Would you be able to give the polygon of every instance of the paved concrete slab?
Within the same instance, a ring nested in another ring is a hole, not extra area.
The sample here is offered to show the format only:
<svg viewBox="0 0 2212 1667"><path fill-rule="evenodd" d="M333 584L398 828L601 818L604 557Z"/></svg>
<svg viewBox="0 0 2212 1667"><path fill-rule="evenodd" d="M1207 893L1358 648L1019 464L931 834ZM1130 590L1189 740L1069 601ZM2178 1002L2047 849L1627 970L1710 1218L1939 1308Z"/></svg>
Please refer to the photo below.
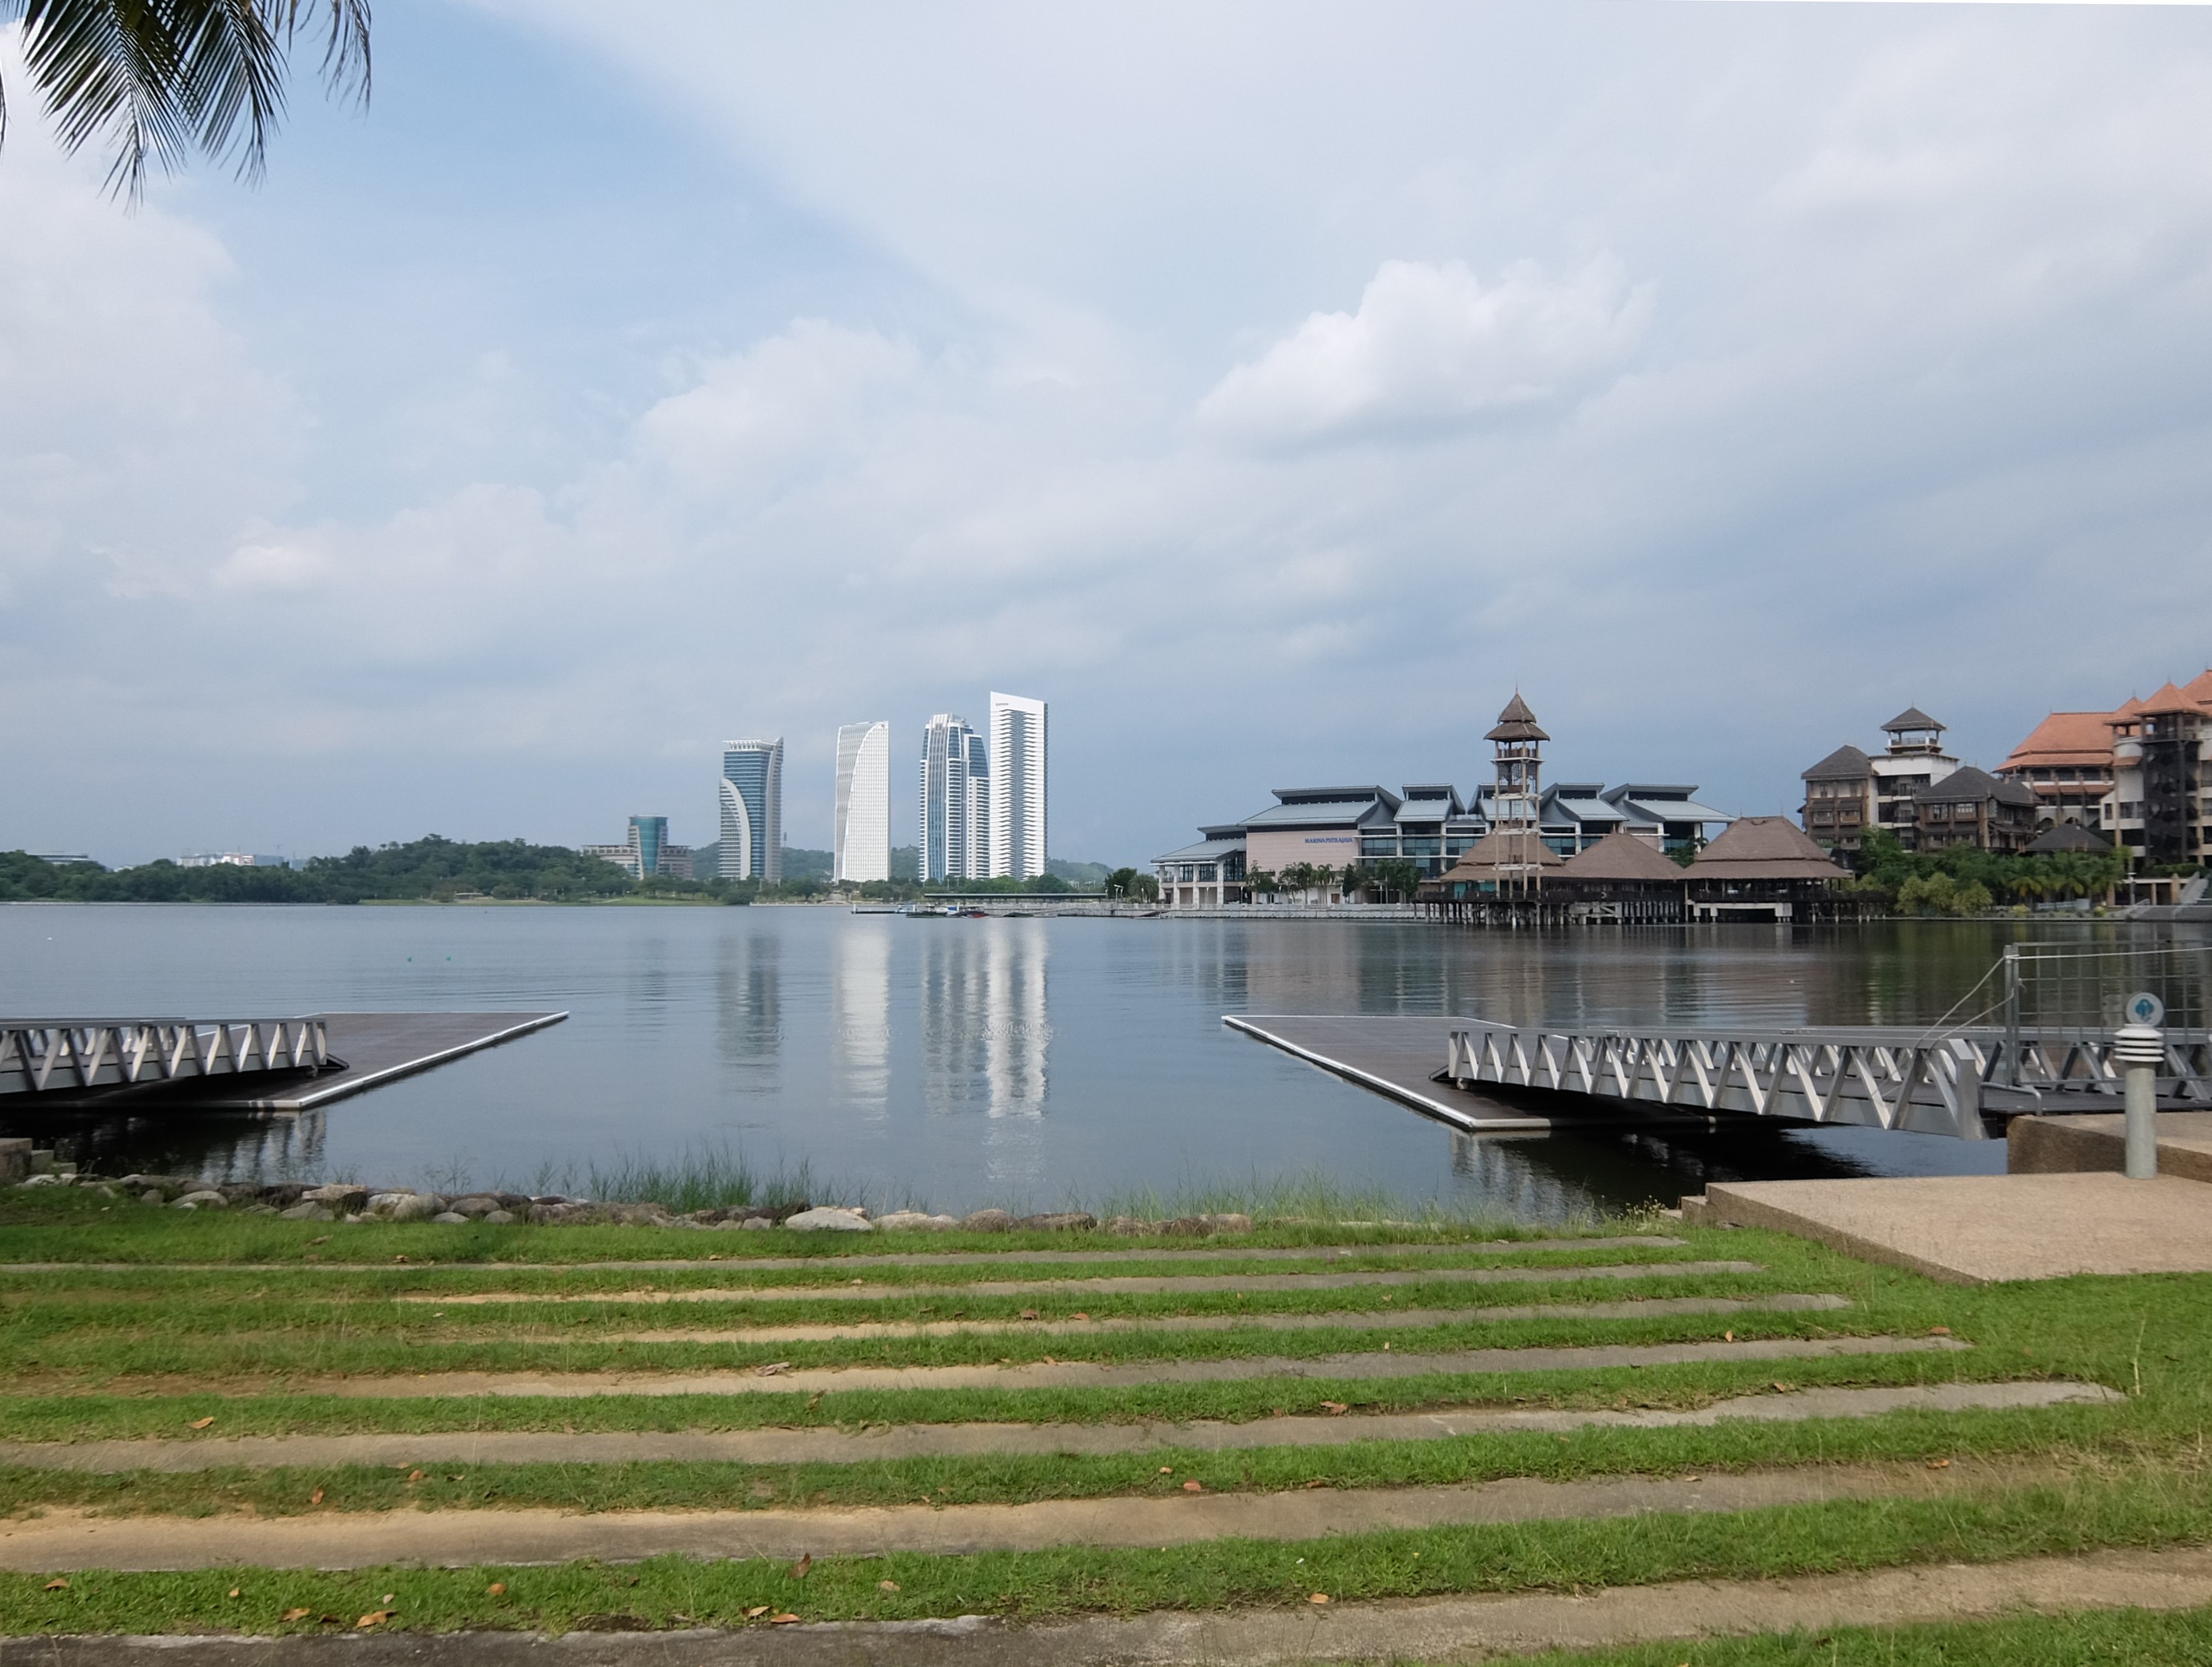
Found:
<svg viewBox="0 0 2212 1667"><path fill-rule="evenodd" d="M1449 1325L1547 1319L1644 1319L1688 1315L1832 1311L1850 1306L1850 1299L1828 1293L1782 1293L1754 1299L1647 1299L1607 1303L1498 1306L1473 1309L1400 1308L1316 1313L1182 1316L1057 1321L961 1321L751 1327L742 1329L662 1329L614 1334L598 1340L627 1342L713 1342L741 1343L900 1339L962 1335L1079 1335L1125 1333L1330 1329L1348 1330L1414 1329Z"/></svg>
<svg viewBox="0 0 2212 1667"><path fill-rule="evenodd" d="M2050 1615L2130 1608L2162 1611L2212 1605L2212 1549L2191 1547L1753 1581L1698 1581L1561 1593L1539 1592L1206 1613L1166 1612L1031 1624L973 1615L939 1621L835 1623L653 1633L580 1631L553 1637L516 1632L41 1639L30 1647L48 1667L1291 1667L1358 1660L1469 1663L1553 1650L1611 1649L1658 1641L1992 1619L2024 1612Z"/></svg>
<svg viewBox="0 0 2212 1667"><path fill-rule="evenodd" d="M921 1367L841 1367L785 1370L764 1375L759 1368L645 1373L597 1372L450 1372L326 1380L288 1379L290 1389L348 1398L404 1399L479 1395L577 1399L616 1395L651 1396L965 1388L1103 1387L1278 1378L1292 1380L1405 1378L1443 1373L1492 1373L1948 1351L1969 1347L1954 1337L1716 1340L1665 1344L1343 1354L1301 1359L1252 1356L1213 1360L1154 1360L1126 1363L1077 1361Z"/></svg>
<svg viewBox="0 0 2212 1667"><path fill-rule="evenodd" d="M410 1293L394 1295L394 1302L448 1307L508 1304L664 1304L837 1299L876 1300L934 1297L949 1299L994 1296L1076 1296L1347 1290L1443 1283L1503 1284L1619 1281L1764 1272L1763 1264L1743 1261L1716 1260L1591 1266L1482 1268L1274 1275L1189 1275L1176 1277L1109 1275L1079 1280L982 1281L955 1284L867 1284L745 1287L572 1293L474 1293L450 1295Z"/></svg>
<svg viewBox="0 0 2212 1667"><path fill-rule="evenodd" d="M2010 1173L2122 1172L2124 1166L2124 1116L2118 1114L2023 1117L2014 1119L2008 1129L2008 1169ZM2212 1182L2212 1112L2168 1112L2156 1117L2160 1174L2202 1182Z"/></svg>
<svg viewBox="0 0 2212 1667"><path fill-rule="evenodd" d="M2212 1272L2212 1188L2167 1177L2134 1182L2118 1175L2093 1173L1916 1177L1713 1183L1696 1214L1711 1224L1768 1228L1815 1240L1863 1259L1912 1269L1940 1280L1966 1284L2091 1275Z"/></svg>
<svg viewBox="0 0 2212 1667"><path fill-rule="evenodd" d="M23 1571L109 1569L179 1570L248 1565L332 1569L393 1565L447 1567L550 1564L588 1558L618 1562L666 1554L787 1561L804 1555L876 1555L896 1550L951 1555L1060 1546L1163 1546L1224 1538L1292 1541L1395 1529L1680 1512L1721 1512L1841 1499L1939 1498L2053 1478L2052 1467L1961 1458L1937 1471L1919 1463L1813 1466L1689 1478L1613 1477L1562 1482L1514 1478L1465 1486L1426 1488L1306 1489L1287 1494L1205 1494L1006 1505L917 1506L848 1509L568 1512L534 1508L314 1513L279 1518L105 1517L70 1509L0 1522L0 1568Z"/></svg>
<svg viewBox="0 0 2212 1667"><path fill-rule="evenodd" d="M582 1433L465 1431L446 1433L0 1444L0 1465L92 1473L139 1471L185 1474L237 1466L258 1468L699 1462L756 1464L844 1463L925 1457L1142 1454L1172 1449L1224 1451L1278 1447L1332 1448L1370 1440L1441 1440L1481 1434L1570 1432L1589 1427L1706 1427L1731 1419L1765 1422L1879 1416L1891 1412L2023 1408L2120 1403L2125 1396L2096 1384L2038 1381L1807 1390L1733 1397L1691 1409L1540 1409L1479 1408L1425 1413L1279 1417L1244 1422L1144 1421L1089 1425L988 1423L878 1426L854 1432L830 1428Z"/></svg>

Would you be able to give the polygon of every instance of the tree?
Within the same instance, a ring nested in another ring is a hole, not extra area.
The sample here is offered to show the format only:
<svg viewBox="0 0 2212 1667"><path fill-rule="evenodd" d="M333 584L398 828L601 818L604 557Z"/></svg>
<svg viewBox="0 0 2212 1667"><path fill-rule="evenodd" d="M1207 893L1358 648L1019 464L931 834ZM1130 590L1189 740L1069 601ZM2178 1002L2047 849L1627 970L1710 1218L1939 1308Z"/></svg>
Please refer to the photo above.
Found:
<svg viewBox="0 0 2212 1667"><path fill-rule="evenodd" d="M240 176L256 180L264 167L267 141L283 113L288 54L301 28L302 11L322 15L323 75L333 93L353 93L366 103L370 82L370 0L0 0L0 26L20 21L26 70L70 153L98 136L111 147L110 188L137 200L150 161L173 171L195 150L211 157L235 154ZM0 88L0 136L4 136L5 89Z"/></svg>

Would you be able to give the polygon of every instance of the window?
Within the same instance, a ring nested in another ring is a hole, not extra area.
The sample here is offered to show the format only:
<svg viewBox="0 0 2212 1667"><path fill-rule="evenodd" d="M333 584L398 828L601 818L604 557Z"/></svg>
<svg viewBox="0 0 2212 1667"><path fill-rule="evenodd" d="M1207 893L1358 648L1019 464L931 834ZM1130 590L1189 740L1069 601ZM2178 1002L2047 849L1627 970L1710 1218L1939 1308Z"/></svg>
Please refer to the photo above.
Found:
<svg viewBox="0 0 2212 1667"><path fill-rule="evenodd" d="M1211 863L1198 865L1197 880L1204 882L1217 881L1219 877L1218 865Z"/></svg>
<svg viewBox="0 0 2212 1667"><path fill-rule="evenodd" d="M1180 866L1178 878L1182 882L1193 882L1195 877L1194 865L1186 863Z"/></svg>
<svg viewBox="0 0 2212 1667"><path fill-rule="evenodd" d="M1363 857L1376 858L1390 858L1398 855L1398 843L1395 836L1363 837L1360 843L1360 853Z"/></svg>

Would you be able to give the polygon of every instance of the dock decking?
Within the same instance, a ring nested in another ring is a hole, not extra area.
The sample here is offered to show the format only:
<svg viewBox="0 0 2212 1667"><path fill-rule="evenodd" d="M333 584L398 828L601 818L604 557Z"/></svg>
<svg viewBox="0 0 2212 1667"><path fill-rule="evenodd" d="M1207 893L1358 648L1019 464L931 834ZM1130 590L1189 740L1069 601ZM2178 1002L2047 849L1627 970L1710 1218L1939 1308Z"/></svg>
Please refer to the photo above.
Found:
<svg viewBox="0 0 2212 1667"><path fill-rule="evenodd" d="M1466 1132L1543 1132L1554 1127L1559 1119L1526 1114L1437 1079L1439 1066L1447 1056L1451 1033L1468 1022L1460 1019L1375 1015L1227 1015L1223 1021L1228 1026L1407 1105L1454 1129Z"/></svg>

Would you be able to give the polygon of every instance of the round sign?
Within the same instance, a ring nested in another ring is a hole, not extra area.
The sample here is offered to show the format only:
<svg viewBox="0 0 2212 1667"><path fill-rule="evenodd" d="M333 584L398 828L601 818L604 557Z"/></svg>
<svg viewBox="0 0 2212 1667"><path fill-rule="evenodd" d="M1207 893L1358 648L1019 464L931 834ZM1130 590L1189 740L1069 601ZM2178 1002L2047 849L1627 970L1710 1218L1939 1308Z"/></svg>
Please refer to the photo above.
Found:
<svg viewBox="0 0 2212 1667"><path fill-rule="evenodd" d="M2157 995L2148 992L2139 992L2129 996L2124 1005L2124 1013L2129 1024L2157 1028L2161 1024L2166 1013L2165 1003Z"/></svg>

